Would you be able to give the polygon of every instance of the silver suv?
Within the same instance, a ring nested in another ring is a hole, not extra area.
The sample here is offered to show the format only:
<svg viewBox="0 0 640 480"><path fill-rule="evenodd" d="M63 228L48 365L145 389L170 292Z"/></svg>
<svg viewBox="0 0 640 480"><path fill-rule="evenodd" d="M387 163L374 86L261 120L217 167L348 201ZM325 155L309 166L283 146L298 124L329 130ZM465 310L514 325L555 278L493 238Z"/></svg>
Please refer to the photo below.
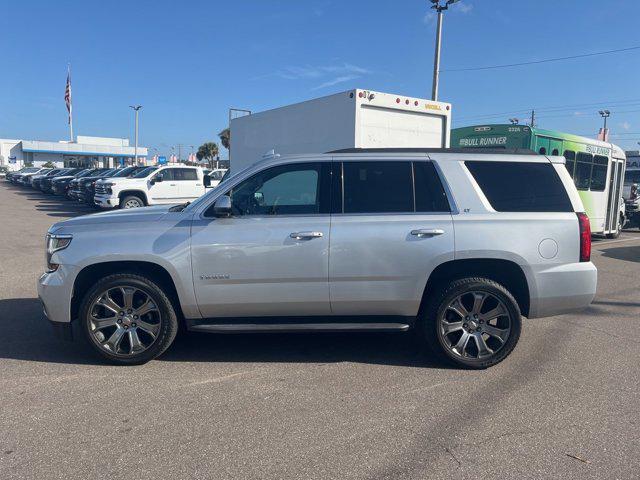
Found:
<svg viewBox="0 0 640 480"><path fill-rule="evenodd" d="M47 234L47 271L37 282L47 317L67 337L73 320L91 346L108 360L123 364L140 364L161 355L174 341L180 323L197 332L350 331L416 331L436 354L462 367L485 368L502 361L514 348L521 332L521 315L531 318L556 315L589 305L596 291L597 272L590 260L590 225L563 158L536 155L475 153L471 151L386 149L341 151L325 154L289 156L265 160L234 175L191 204L142 208L79 217L52 225Z"/></svg>

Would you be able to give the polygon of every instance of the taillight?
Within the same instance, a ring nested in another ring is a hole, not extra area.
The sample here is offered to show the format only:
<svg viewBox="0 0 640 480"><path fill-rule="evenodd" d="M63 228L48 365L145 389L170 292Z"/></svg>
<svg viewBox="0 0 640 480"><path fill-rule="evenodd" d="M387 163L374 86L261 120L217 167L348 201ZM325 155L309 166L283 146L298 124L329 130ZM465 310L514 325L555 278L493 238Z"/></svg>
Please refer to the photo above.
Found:
<svg viewBox="0 0 640 480"><path fill-rule="evenodd" d="M580 241L580 262L589 262L591 254L591 235L590 222L588 217L586 213L577 213L579 223Z"/></svg>

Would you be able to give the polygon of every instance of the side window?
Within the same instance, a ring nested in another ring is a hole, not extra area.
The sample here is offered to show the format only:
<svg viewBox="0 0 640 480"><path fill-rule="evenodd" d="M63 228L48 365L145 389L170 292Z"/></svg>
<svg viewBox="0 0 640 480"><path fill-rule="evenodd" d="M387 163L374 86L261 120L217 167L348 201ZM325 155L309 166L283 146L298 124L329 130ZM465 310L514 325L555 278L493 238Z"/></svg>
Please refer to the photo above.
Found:
<svg viewBox="0 0 640 480"><path fill-rule="evenodd" d="M169 168L170 169L166 169L162 170L155 175L153 176L162 175L163 179L163 181L173 181L174 179L174 173L175 169Z"/></svg>
<svg viewBox="0 0 640 480"><path fill-rule="evenodd" d="M198 179L196 169L192 168L178 168L174 170L174 179L178 181L193 181Z"/></svg>
<svg viewBox="0 0 640 480"><path fill-rule="evenodd" d="M414 162L415 208L415 212L450 212L450 206L445 192L435 167L432 162Z"/></svg>
<svg viewBox="0 0 640 480"><path fill-rule="evenodd" d="M548 163L489 161L468 161L464 163L480 187L493 208L500 212L569 212L573 211L572 205L562 182L552 165Z"/></svg>
<svg viewBox="0 0 640 480"><path fill-rule="evenodd" d="M300 163L273 167L258 173L247 179L232 189L230 193L233 214L237 216L252 215L272 215L311 214L328 213L328 195L324 192L328 190L329 162L324 169L322 163Z"/></svg>
<svg viewBox="0 0 640 480"><path fill-rule="evenodd" d="M607 174L608 165L609 161L608 157L598 155L594 155L593 160L594 164L593 165L591 176L590 191L604 191L606 186Z"/></svg>
<svg viewBox="0 0 640 480"><path fill-rule="evenodd" d="M573 179L575 166L575 161L576 155L574 151L566 150L564 152L564 156L566 160L566 161L565 165L569 173L569 174Z"/></svg>
<svg viewBox="0 0 640 480"><path fill-rule="evenodd" d="M581 190L588 190L590 187L591 177L591 173L593 162L593 155L583 152L577 152L577 159L574 180L577 188Z"/></svg>
<svg viewBox="0 0 640 480"><path fill-rule="evenodd" d="M386 161L352 162L343 162L343 169L344 213L372 213L413 212L414 210L411 162Z"/></svg>

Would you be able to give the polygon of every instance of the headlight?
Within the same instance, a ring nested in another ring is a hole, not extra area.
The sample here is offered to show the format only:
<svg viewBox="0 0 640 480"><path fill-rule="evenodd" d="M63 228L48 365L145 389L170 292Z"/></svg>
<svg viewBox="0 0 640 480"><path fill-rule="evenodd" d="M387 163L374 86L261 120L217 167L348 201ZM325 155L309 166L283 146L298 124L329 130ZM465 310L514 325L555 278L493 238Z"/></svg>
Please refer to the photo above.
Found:
<svg viewBox="0 0 640 480"><path fill-rule="evenodd" d="M46 264L47 272L50 273L56 271L59 265L51 262L52 255L56 252L64 249L68 247L72 239L72 235L58 234L47 234L46 239Z"/></svg>

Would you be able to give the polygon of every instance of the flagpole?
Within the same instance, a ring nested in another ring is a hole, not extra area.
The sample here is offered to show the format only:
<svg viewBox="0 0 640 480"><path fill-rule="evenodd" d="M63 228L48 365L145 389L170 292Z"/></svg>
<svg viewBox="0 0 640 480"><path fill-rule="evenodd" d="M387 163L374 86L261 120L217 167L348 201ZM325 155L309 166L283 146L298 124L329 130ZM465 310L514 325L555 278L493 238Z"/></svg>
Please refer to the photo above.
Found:
<svg viewBox="0 0 640 480"><path fill-rule="evenodd" d="M74 142L73 125L72 101L71 90L71 81L70 64L68 64L68 79L70 96L69 101L69 116L70 138L70 142L72 143Z"/></svg>

